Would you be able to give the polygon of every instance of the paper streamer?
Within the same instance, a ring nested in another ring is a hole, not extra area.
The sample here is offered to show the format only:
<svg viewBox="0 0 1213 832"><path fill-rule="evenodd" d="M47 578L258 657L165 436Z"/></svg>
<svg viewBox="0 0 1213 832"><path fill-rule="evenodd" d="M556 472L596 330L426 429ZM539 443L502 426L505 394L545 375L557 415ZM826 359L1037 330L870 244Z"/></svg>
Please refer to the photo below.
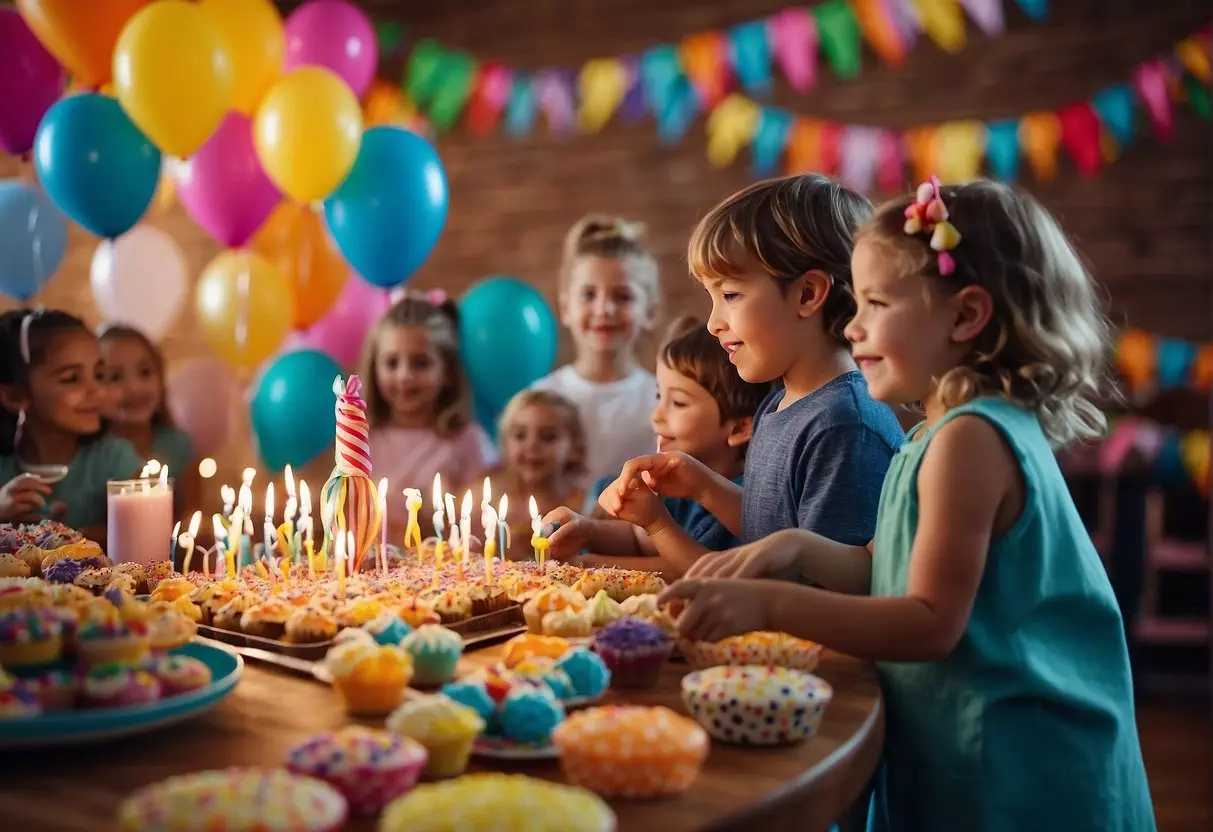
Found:
<svg viewBox="0 0 1213 832"><path fill-rule="evenodd" d="M1081 173L1087 176L1095 176L1100 170L1103 159L1103 149L1100 142L1101 125L1095 111L1088 102L1078 102L1061 108L1056 112L1061 129L1061 143L1073 160Z"/></svg>
<svg viewBox="0 0 1213 832"><path fill-rule="evenodd" d="M781 70L794 90L802 94L807 93L816 83L818 35L813 15L805 9L789 8L775 14L768 19L768 32L772 51Z"/></svg>
<svg viewBox="0 0 1213 832"><path fill-rule="evenodd" d="M861 56L861 30L847 0L830 0L812 8L822 51L835 74L844 79L851 79L857 76L862 69Z"/></svg>
<svg viewBox="0 0 1213 832"><path fill-rule="evenodd" d="M787 142L787 137L793 122L793 116L788 112L773 108L762 108L752 140L752 169L757 176L769 176L777 170Z"/></svg>
<svg viewBox="0 0 1213 832"><path fill-rule="evenodd" d="M1168 72L1166 63L1162 58L1142 63L1134 73L1133 83L1149 115L1156 134L1162 141L1169 142L1174 136L1174 121L1170 94L1168 88Z"/></svg>
<svg viewBox="0 0 1213 832"><path fill-rule="evenodd" d="M690 35L684 38L679 49L680 60L685 73L705 107L712 107L725 97L729 80L728 42L720 32L709 31Z"/></svg>
<svg viewBox="0 0 1213 832"><path fill-rule="evenodd" d="M945 52L956 53L965 47L965 28L963 15L956 0L914 0L923 29L932 40Z"/></svg>
<svg viewBox="0 0 1213 832"><path fill-rule="evenodd" d="M729 33L729 40L732 62L738 80L745 89L754 94L764 95L769 92L771 85L772 56L766 21L758 20L734 26Z"/></svg>

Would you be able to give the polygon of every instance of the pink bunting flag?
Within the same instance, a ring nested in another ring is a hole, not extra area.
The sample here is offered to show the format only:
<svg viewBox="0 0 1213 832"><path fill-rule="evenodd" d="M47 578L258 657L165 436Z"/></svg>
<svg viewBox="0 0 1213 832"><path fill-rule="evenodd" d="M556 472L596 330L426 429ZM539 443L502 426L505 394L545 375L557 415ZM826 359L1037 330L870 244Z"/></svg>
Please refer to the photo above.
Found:
<svg viewBox="0 0 1213 832"><path fill-rule="evenodd" d="M1005 23L1002 5L1003 0L959 0L960 5L964 8L970 18L987 35L994 36L1003 34L1005 30Z"/></svg>
<svg viewBox="0 0 1213 832"><path fill-rule="evenodd" d="M880 191L886 193L895 193L903 190L905 185L903 147L901 138L896 132L882 129L879 133L879 147L877 159L876 176L877 186Z"/></svg>
<svg viewBox="0 0 1213 832"><path fill-rule="evenodd" d="M547 69L539 72L535 77L534 85L537 102L544 113L551 132L556 135L567 135L575 131L576 117L572 81L557 69Z"/></svg>
<svg viewBox="0 0 1213 832"><path fill-rule="evenodd" d="M870 190L877 170L881 147L881 138L879 129L863 126L849 125L843 128L841 139L840 179L845 186L861 193L866 193Z"/></svg>
<svg viewBox="0 0 1213 832"><path fill-rule="evenodd" d="M1101 124L1091 104L1085 101L1067 105L1056 111L1062 129L1061 142L1081 172L1087 176L1094 176L1099 172L1103 159L1101 140Z"/></svg>
<svg viewBox="0 0 1213 832"><path fill-rule="evenodd" d="M475 89L467 109L467 118L469 129L476 134L483 135L492 129L498 117L508 104L512 86L512 71L501 64L487 63L480 66Z"/></svg>
<svg viewBox="0 0 1213 832"><path fill-rule="evenodd" d="M1156 133L1163 142L1170 141L1174 134L1175 125L1171 99L1168 87L1169 70L1165 60L1160 58L1145 62L1139 66L1133 75L1133 84L1146 108Z"/></svg>
<svg viewBox="0 0 1213 832"><path fill-rule="evenodd" d="M818 36L811 12L802 8L789 8L772 15L768 20L768 31L773 55L793 89L802 94L807 92L815 85L817 60Z"/></svg>

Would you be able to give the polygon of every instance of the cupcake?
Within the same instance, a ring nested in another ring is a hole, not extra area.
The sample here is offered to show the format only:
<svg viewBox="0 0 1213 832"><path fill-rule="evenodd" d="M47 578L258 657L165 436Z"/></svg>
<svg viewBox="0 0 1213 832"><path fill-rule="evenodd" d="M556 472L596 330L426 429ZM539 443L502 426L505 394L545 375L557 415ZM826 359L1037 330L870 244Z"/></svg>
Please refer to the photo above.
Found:
<svg viewBox="0 0 1213 832"><path fill-rule="evenodd" d="M611 674L604 661L598 654L584 648L578 648L569 651L556 661L555 667L564 672L570 680L576 697L595 699L603 695L611 680Z"/></svg>
<svg viewBox="0 0 1213 832"><path fill-rule="evenodd" d="M44 609L14 609L0 613L0 666L15 668L31 667L53 663L61 657L64 644L62 620Z"/></svg>
<svg viewBox="0 0 1213 832"><path fill-rule="evenodd" d="M542 617L541 627L545 635L567 638L583 638L589 636L591 632L591 622L587 609L575 610L569 606L564 609L547 613Z"/></svg>
<svg viewBox="0 0 1213 832"><path fill-rule="evenodd" d="M19 557L11 553L0 553L0 577L24 578L30 576L31 572L29 564Z"/></svg>
<svg viewBox="0 0 1213 832"><path fill-rule="evenodd" d="M636 688L650 688L656 685L661 669L673 650L674 643L667 634L656 626L634 618L623 618L610 624L598 631L594 638L593 647L611 672L612 684L617 687Z"/></svg>
<svg viewBox="0 0 1213 832"><path fill-rule="evenodd" d="M45 552L34 543L30 542L23 545L14 553L21 560L28 566L30 576L39 576L41 573L41 563L45 556Z"/></svg>
<svg viewBox="0 0 1213 832"><path fill-rule="evenodd" d="M568 651L570 646L566 640L560 637L539 635L524 633L513 638L506 642L503 652L503 662L508 669L523 661L532 658L543 658L558 659Z"/></svg>
<svg viewBox="0 0 1213 832"><path fill-rule="evenodd" d="M463 650L463 641L460 635L440 625L429 624L418 628L404 638L400 646L412 656L414 668L414 680L416 684L433 686L440 685L454 678L458 662Z"/></svg>
<svg viewBox="0 0 1213 832"><path fill-rule="evenodd" d="M123 562L113 567L113 572L117 575L122 575L128 577L134 584L134 594L147 594L149 590L147 576L147 572L144 566L136 562Z"/></svg>
<svg viewBox="0 0 1213 832"><path fill-rule="evenodd" d="M142 622L127 622L120 620L106 620L92 619L81 624L76 631L76 647L82 665L87 668L117 662L131 664L138 662L147 654L149 647L148 627Z"/></svg>
<svg viewBox="0 0 1213 832"><path fill-rule="evenodd" d="M453 777L463 773L466 768L475 738L485 729L485 722L471 709L441 695L423 695L412 698L399 707L387 718L387 729L393 733L413 740L424 746L429 754L423 776L430 778Z"/></svg>
<svg viewBox="0 0 1213 832"><path fill-rule="evenodd" d="M154 675L146 670L132 668L122 664L112 663L94 667L84 676L82 687L83 704L87 707L101 708L134 706L154 702L160 697L161 689L160 683Z"/></svg>
<svg viewBox="0 0 1213 832"><path fill-rule="evenodd" d="M313 644L331 641L338 633L338 626L335 618L329 613L314 607L298 607L292 612L285 625L285 636L287 641L296 644Z"/></svg>
<svg viewBox="0 0 1213 832"><path fill-rule="evenodd" d="M192 619L174 610L150 618L146 621L148 645L152 651L165 652L182 646L190 642L197 633L197 625Z"/></svg>
<svg viewBox="0 0 1213 832"><path fill-rule="evenodd" d="M443 685L439 693L458 703L470 708L485 722L490 732L494 729L494 719L497 708L497 701L491 696L483 679L470 679L451 682Z"/></svg>
<svg viewBox="0 0 1213 832"><path fill-rule="evenodd" d="M380 615L363 625L362 629L369 633L375 641L381 644L399 645L407 635L414 631L393 610L385 609Z"/></svg>
<svg viewBox="0 0 1213 832"><path fill-rule="evenodd" d="M382 614L384 610L383 606L379 601L368 598L360 598L352 601L340 609L337 616L337 623L339 627L348 628L360 627Z"/></svg>
<svg viewBox="0 0 1213 832"><path fill-rule="evenodd" d="M235 632L240 632L240 623L244 613L257 602L255 597L249 594L242 593L234 597L215 612L212 624L215 628Z"/></svg>
<svg viewBox="0 0 1213 832"><path fill-rule="evenodd" d="M100 595L110 583L112 579L112 569L105 567L99 568L89 568L82 571L77 577L73 583L92 592L96 595Z"/></svg>
<svg viewBox="0 0 1213 832"><path fill-rule="evenodd" d="M188 619L196 624L201 622L202 616L201 608L187 597L183 595L171 602L171 607L176 611L184 616Z"/></svg>
<svg viewBox="0 0 1213 832"><path fill-rule="evenodd" d="M816 668L822 648L819 644L778 632L756 631L726 638L717 642L680 642L680 648L690 664L699 669L726 665L776 667L781 667L808 672Z"/></svg>
<svg viewBox="0 0 1213 832"><path fill-rule="evenodd" d="M21 686L37 698L42 712L47 713L74 710L80 693L81 679L76 673L68 670L52 670L32 678L24 680Z"/></svg>
<svg viewBox="0 0 1213 832"><path fill-rule="evenodd" d="M286 623L295 610L281 599L272 599L246 609L240 620L240 630L247 635L270 640L278 640L284 636Z"/></svg>
<svg viewBox="0 0 1213 832"><path fill-rule="evenodd" d="M212 672L204 662L189 656L171 654L158 657L150 663L150 672L160 681L162 696L169 697L182 694L208 686L212 680Z"/></svg>
<svg viewBox="0 0 1213 832"><path fill-rule="evenodd" d="M283 770L233 769L199 772L170 778L140 789L129 796L119 807L118 832L209 832L222 829L226 832L336 832L344 827L347 815L346 801L335 788L317 779L299 776Z"/></svg>
<svg viewBox="0 0 1213 832"><path fill-rule="evenodd" d="M65 558L56 561L43 571L43 576L47 581L57 584L73 584L85 569L81 561L71 558Z"/></svg>
<svg viewBox="0 0 1213 832"><path fill-rule="evenodd" d="M39 716L42 712L37 696L24 686L16 686L0 692L0 722L7 720Z"/></svg>
<svg viewBox="0 0 1213 832"><path fill-rule="evenodd" d="M553 740L560 752L562 770L568 783L586 787L602 795L632 798L647 798L671 795L685 791L696 780L709 749L708 735L696 722L665 707L604 706L573 713L554 731Z"/></svg>
<svg viewBox="0 0 1213 832"><path fill-rule="evenodd" d="M348 726L339 730L318 735L292 748L287 755L286 766L289 771L328 782L344 796L352 814L377 815L391 801L409 792L419 780L427 758L426 749L415 741L380 730L374 730L361 726Z"/></svg>
<svg viewBox="0 0 1213 832"><path fill-rule="evenodd" d="M412 628L416 629L426 624L439 624L442 620L435 611L430 603L417 597L413 596L402 601L397 608L397 612L400 618Z"/></svg>
<svg viewBox="0 0 1213 832"><path fill-rule="evenodd" d="M577 696L575 689L569 676L562 670L556 667L555 663L552 659L535 657L521 662L511 670L522 681L547 688L557 699L563 701Z"/></svg>
<svg viewBox="0 0 1213 832"><path fill-rule="evenodd" d="M525 776L496 773L476 773L443 783L420 785L408 795L391 803L380 818L378 832L449 832L453 830L526 830L530 832L614 832L616 825L614 813L606 803L589 791Z"/></svg>
<svg viewBox="0 0 1213 832"><path fill-rule="evenodd" d="M334 686L343 699L346 709L350 714L372 716L386 714L398 706L413 674L413 661L409 654L399 647L379 645L368 637L340 642L326 653L325 663Z"/></svg>
<svg viewBox="0 0 1213 832"><path fill-rule="evenodd" d="M511 690L497 710L497 722L502 737L514 743L541 747L551 745L553 730L564 720L564 709L549 688L524 685Z"/></svg>
<svg viewBox="0 0 1213 832"><path fill-rule="evenodd" d="M182 596L189 597L196 589L195 585L187 579L181 576L176 576L163 579L157 583L156 587L151 591L151 600L156 601L173 601Z"/></svg>
<svg viewBox="0 0 1213 832"><path fill-rule="evenodd" d="M611 597L605 589L597 592L590 601L588 605L588 610L592 628L599 628L623 616L620 608L620 604Z"/></svg>
<svg viewBox="0 0 1213 832"><path fill-rule="evenodd" d="M433 609L439 616L443 624L455 623L466 620L472 616L472 602L467 593L457 590L449 590L441 593L433 599Z"/></svg>
<svg viewBox="0 0 1213 832"><path fill-rule="evenodd" d="M823 712L832 697L832 689L826 682L808 673L781 667L763 667L748 665L731 666L725 665L689 673L681 682L682 697L690 713L713 737L726 742L751 745L775 745L795 742L812 736L820 724Z"/></svg>
<svg viewBox="0 0 1213 832"><path fill-rule="evenodd" d="M587 602L581 593L562 585L555 585L539 591L523 605L523 613L530 633L543 634L542 623L543 617L548 613L571 607L576 611L583 610Z"/></svg>
<svg viewBox="0 0 1213 832"><path fill-rule="evenodd" d="M146 579L148 584L149 592L153 592L159 585L163 581L175 577L182 577L177 574L171 561L157 561L149 564L145 567Z"/></svg>
<svg viewBox="0 0 1213 832"><path fill-rule="evenodd" d="M487 615L504 609L511 604L509 597L504 589L499 586L482 584L471 587L467 592L471 603L470 615L474 616Z"/></svg>

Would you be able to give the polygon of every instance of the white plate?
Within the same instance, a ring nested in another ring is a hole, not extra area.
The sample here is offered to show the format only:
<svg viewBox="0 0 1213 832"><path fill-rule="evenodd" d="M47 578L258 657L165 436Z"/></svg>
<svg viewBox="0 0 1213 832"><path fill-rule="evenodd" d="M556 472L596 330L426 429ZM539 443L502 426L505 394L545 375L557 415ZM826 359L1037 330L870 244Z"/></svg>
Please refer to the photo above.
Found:
<svg viewBox="0 0 1213 832"><path fill-rule="evenodd" d="M565 698L560 700L566 710L586 707L600 702L605 697L605 691L597 696L577 696Z"/></svg>
<svg viewBox="0 0 1213 832"><path fill-rule="evenodd" d="M481 738L477 740L473 747L473 755L494 759L523 761L528 760L551 760L560 758L559 751L555 745L540 746L526 745L518 745L502 740Z"/></svg>

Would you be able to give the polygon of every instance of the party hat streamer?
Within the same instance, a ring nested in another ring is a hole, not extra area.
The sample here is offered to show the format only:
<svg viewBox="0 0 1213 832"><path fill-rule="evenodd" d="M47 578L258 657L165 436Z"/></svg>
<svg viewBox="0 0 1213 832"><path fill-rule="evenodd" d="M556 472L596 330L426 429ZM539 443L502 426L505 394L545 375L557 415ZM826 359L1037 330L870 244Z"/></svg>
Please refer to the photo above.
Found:
<svg viewBox="0 0 1213 832"><path fill-rule="evenodd" d="M361 384L357 375L350 375L343 387L340 375L336 378L333 388L336 395L336 429L335 466L323 489L322 502L326 544L333 539L335 531L353 533L354 549L348 553L354 571L359 570L363 558L375 542L382 521L376 487L371 478L372 467L369 442L369 424L366 417L366 403L360 394Z"/></svg>

